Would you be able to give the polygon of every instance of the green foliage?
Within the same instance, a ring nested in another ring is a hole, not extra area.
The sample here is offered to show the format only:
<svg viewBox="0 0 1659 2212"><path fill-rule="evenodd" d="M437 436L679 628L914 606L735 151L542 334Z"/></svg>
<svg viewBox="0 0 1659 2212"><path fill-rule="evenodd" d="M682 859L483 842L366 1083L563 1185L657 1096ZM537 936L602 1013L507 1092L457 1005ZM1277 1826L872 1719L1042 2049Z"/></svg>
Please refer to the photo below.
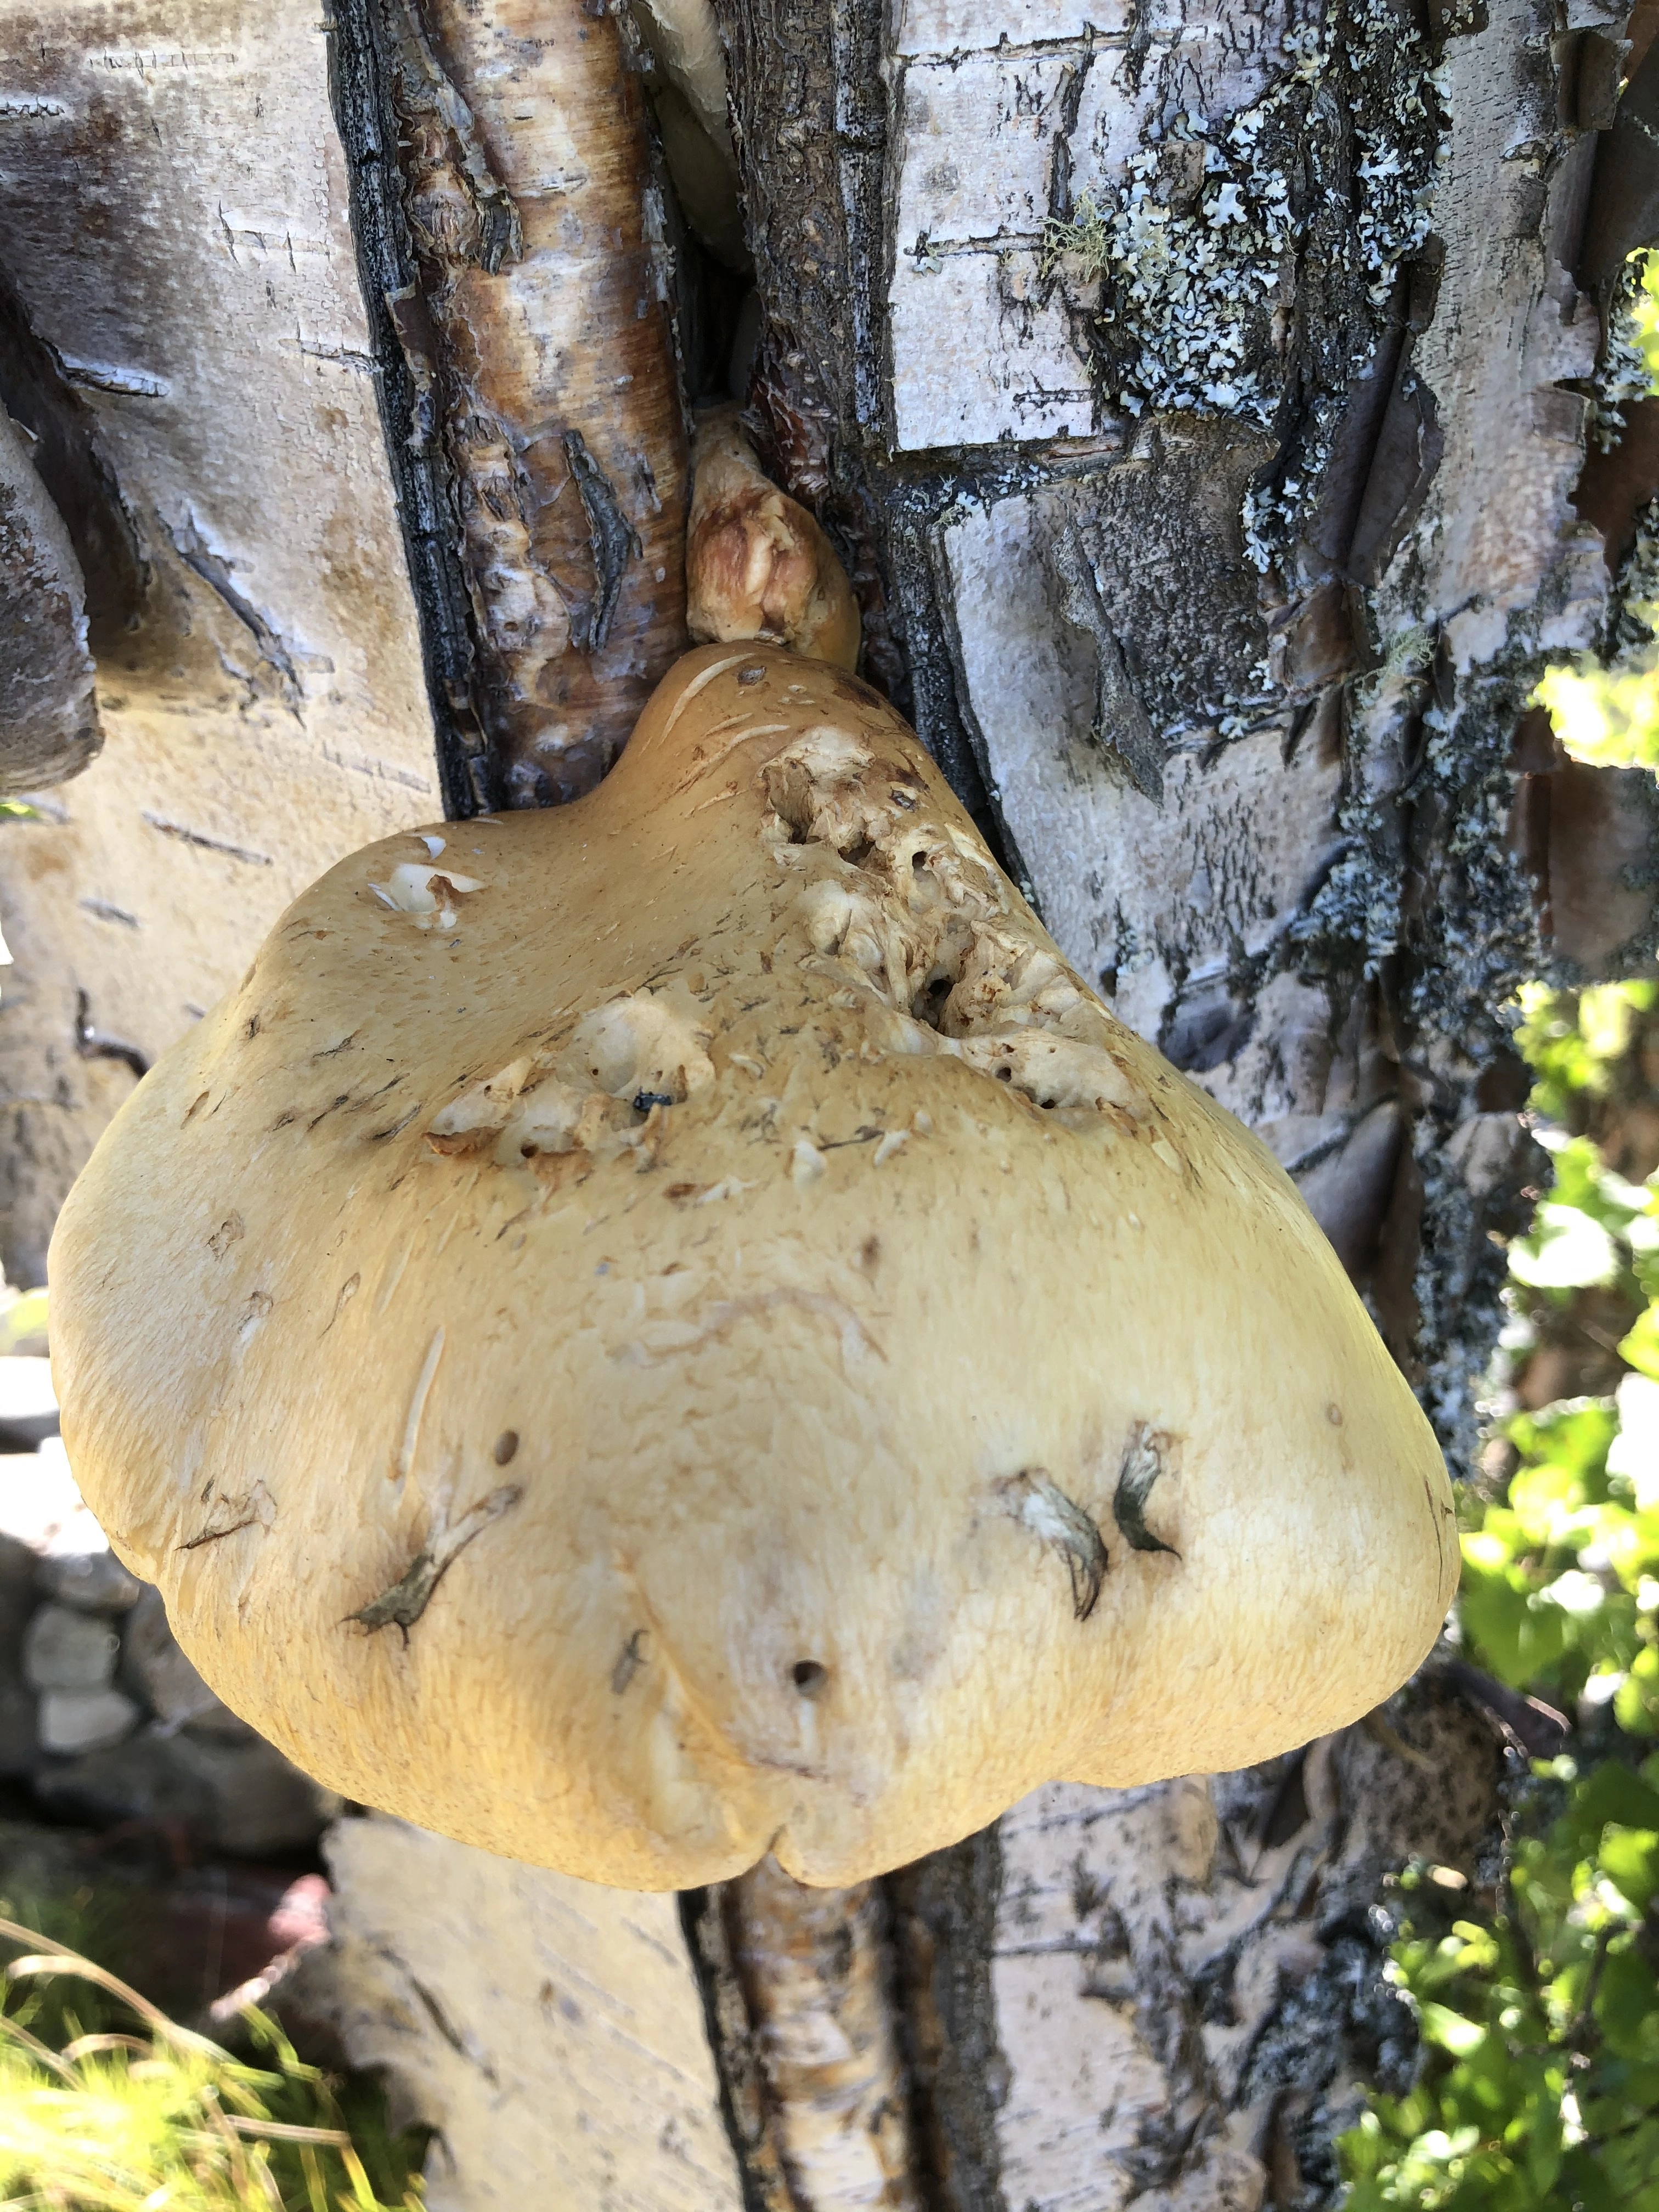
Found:
<svg viewBox="0 0 1659 2212"><path fill-rule="evenodd" d="M375 2102L301 2062L276 2026L256 2011L244 2016L256 2057L246 2061L172 2021L104 1967L13 1920L0 1920L0 1937L24 1951L5 1970L0 2033L0 2212L36 2206L58 2212L420 2212L419 2149L407 2138L390 2138Z"/></svg>
<svg viewBox="0 0 1659 2212"><path fill-rule="evenodd" d="M1534 1073L1532 1106L1546 1122L1565 1128L1576 1121L1575 1107L1607 1095L1612 1069L1630 1047L1635 1018L1659 1004L1659 983L1638 981L1588 988L1576 995L1556 994L1540 985L1523 987L1521 995L1522 1019L1516 1042Z"/></svg>
<svg viewBox="0 0 1659 2212"><path fill-rule="evenodd" d="M1596 765L1659 767L1659 501L1638 518L1635 545L1620 580L1626 611L1610 643L1612 666L1590 655L1547 671L1537 694L1569 754ZM1608 368L1616 373L1604 414L1615 435L1625 422L1619 402L1659 389L1659 253L1632 256L1610 334Z"/></svg>
<svg viewBox="0 0 1659 2212"><path fill-rule="evenodd" d="M1659 1176L1638 1187L1607 1170L1589 1137L1545 1133L1555 1173L1532 1231L1511 1248L1511 1273L1529 1303L1549 1310L1599 1286L1620 1290L1640 1317L1617 1347L1627 1367L1614 1399L1577 1398L1512 1415L1501 1427L1517 1462L1501 1499L1465 1495L1459 1619L1467 1656L1504 1682L1590 1716L1600 1759L1537 1761L1516 1813L1512 1858L1495 1917L1453 1920L1428 1869L1409 1868L1401 1880L1405 1909L1387 1972L1419 2024L1423 2057L1416 2083L1402 2098L1377 2096L1339 2146L1353 2211L1659 2212ZM1534 1106L1560 1126L1583 1123L1586 1104L1607 1097L1637 1017L1654 1008L1656 987L1626 983L1578 994L1526 994L1518 1041L1537 1074Z"/></svg>

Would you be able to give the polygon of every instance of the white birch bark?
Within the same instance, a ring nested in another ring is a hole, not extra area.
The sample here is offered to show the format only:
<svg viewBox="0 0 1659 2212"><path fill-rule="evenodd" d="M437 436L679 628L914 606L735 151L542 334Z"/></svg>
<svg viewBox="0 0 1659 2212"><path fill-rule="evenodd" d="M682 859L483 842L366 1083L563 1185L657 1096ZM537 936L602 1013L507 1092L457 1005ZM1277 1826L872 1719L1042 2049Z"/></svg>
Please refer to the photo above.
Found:
<svg viewBox="0 0 1659 2212"><path fill-rule="evenodd" d="M13 1279L41 1280L46 1243L62 1191L134 1080L132 1059L110 1056L111 1039L148 1062L233 984L287 902L332 861L365 841L441 813L419 647L380 423L317 10L231 0L77 0L0 9L5 273L33 325L95 414L98 439L148 563L148 590L98 671L105 750L87 774L39 797L40 819L0 827L0 914L15 958L0 1000L0 1236Z"/></svg>
<svg viewBox="0 0 1659 2212"><path fill-rule="evenodd" d="M672 1898L610 1890L501 1859L378 1816L339 1823L327 1848L335 1893L333 1952L313 1997L331 2009L356 2063L386 2069L393 2086L397 2120L414 2119L438 2131L426 2171L430 2212L741 2212L742 2199L697 1991Z"/></svg>

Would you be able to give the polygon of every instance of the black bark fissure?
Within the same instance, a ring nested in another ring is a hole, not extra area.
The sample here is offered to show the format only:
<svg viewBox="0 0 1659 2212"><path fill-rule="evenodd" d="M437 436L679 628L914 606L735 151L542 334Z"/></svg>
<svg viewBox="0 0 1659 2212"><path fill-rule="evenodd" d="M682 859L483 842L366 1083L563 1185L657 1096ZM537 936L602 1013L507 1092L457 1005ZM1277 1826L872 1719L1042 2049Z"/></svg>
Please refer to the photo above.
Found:
<svg viewBox="0 0 1659 2212"><path fill-rule="evenodd" d="M919 2154L918 2183L929 2212L1006 2212L994 2118L1008 2094L1009 2069L999 2041L991 1962L1004 1873L998 1831L994 1826L884 1878L893 1939L901 2046L910 2089L912 2139Z"/></svg>
<svg viewBox="0 0 1659 2212"><path fill-rule="evenodd" d="M723 1884L679 1893L681 1923L702 2005L707 2038L715 2062L721 2115L736 2162L744 2212L798 2212L771 2134L764 2075L756 2034L743 1992L723 1906Z"/></svg>
<svg viewBox="0 0 1659 2212"><path fill-rule="evenodd" d="M607 641L626 569L642 555L640 537L622 511L612 483L589 452L581 432L571 428L563 434L564 450L588 525L597 586L596 596L585 618L573 612L572 627L580 650L590 653L599 650Z"/></svg>
<svg viewBox="0 0 1659 2212"><path fill-rule="evenodd" d="M386 448L397 495L436 738L437 770L446 816L460 819L499 805L501 797L477 706L471 598L461 562L450 472L434 424L434 342L421 289L415 244L404 211L397 153L398 124L391 94L392 46L380 0L339 0L331 10L329 45L331 94L348 165L352 222Z"/></svg>
<svg viewBox="0 0 1659 2212"><path fill-rule="evenodd" d="M75 1041L77 1055L85 1060L105 1059L124 1065L140 1081L149 1073L150 1060L139 1047L100 1030L91 1022L89 994L83 989L77 992L75 1023Z"/></svg>
<svg viewBox="0 0 1659 2212"><path fill-rule="evenodd" d="M716 9L727 45L733 113L745 195L747 233L766 317L748 400L763 455L775 478L819 519L845 562L864 621L864 671L913 722L1005 871L1031 896L1030 880L999 811L983 742L954 667L949 594L937 576L933 524L954 501L976 495L975 459L994 477L1007 469L1006 455L952 456L950 472L894 455L884 370L888 356L886 298L894 245L881 10L864 0L718 0Z"/></svg>
<svg viewBox="0 0 1659 2212"><path fill-rule="evenodd" d="M149 580L137 530L102 446L94 411L70 383L57 351L34 331L9 283L0 276L0 405L31 434L31 463L64 520L83 575L91 647L95 655L110 652L141 612Z"/></svg>

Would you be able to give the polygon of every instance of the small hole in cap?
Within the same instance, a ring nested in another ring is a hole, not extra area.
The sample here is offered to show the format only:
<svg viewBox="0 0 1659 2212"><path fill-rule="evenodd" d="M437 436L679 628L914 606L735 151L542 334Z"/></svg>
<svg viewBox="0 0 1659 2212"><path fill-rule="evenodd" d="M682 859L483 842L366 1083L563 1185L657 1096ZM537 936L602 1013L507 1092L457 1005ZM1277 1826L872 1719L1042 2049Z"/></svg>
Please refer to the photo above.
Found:
<svg viewBox="0 0 1659 2212"><path fill-rule="evenodd" d="M738 681L741 685L751 686L763 681L767 672L763 665L750 664L744 666L738 672Z"/></svg>
<svg viewBox="0 0 1659 2212"><path fill-rule="evenodd" d="M827 1686L829 1678L827 1668L810 1659L796 1662L791 1671L793 1685L804 1698L815 1698L821 1695Z"/></svg>
<svg viewBox="0 0 1659 2212"><path fill-rule="evenodd" d="M493 1455L497 1465L505 1466L514 1458L519 1447L520 1438L517 1431L509 1429L501 1432L495 1441L493 1449Z"/></svg>

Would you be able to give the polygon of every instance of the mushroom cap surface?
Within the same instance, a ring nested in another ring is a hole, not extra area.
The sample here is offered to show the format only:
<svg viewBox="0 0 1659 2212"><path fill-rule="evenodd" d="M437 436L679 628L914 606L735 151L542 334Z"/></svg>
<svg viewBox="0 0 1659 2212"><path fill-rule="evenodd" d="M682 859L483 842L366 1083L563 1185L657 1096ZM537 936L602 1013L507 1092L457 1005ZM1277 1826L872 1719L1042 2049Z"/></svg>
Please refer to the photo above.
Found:
<svg viewBox="0 0 1659 2212"><path fill-rule="evenodd" d="M162 1589L178 1638L218 1695L330 1788L489 1849L629 1887L686 1887L732 1875L770 1850L799 1880L846 1885L971 1833L1046 1779L1123 1784L1255 1761L1354 1720L1397 1686L1432 1644L1456 1578L1449 1486L1429 1427L1291 1182L1255 1139L1105 1011L997 868L926 751L882 699L840 670L753 645L691 653L659 687L610 779L573 805L396 836L344 860L289 908L241 985L158 1063L112 1123L64 1206L51 1255L53 1358L71 1465L122 1559Z"/></svg>

